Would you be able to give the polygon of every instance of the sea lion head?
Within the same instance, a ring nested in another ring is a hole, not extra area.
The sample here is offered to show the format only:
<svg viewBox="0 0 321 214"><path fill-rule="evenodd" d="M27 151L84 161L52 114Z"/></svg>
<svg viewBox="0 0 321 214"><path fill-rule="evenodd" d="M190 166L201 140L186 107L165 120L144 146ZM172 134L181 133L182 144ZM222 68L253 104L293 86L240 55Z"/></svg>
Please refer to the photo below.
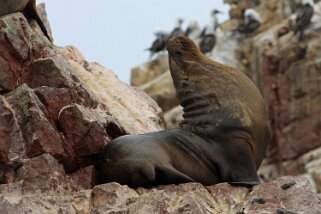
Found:
<svg viewBox="0 0 321 214"><path fill-rule="evenodd" d="M197 61L201 61L204 56L200 50L192 40L185 36L180 36L176 37L173 37L167 40L166 44L166 48L168 52L169 56L169 62L171 74L175 84L176 88L178 88L181 82L181 80L187 79L188 71L189 71L188 67Z"/></svg>

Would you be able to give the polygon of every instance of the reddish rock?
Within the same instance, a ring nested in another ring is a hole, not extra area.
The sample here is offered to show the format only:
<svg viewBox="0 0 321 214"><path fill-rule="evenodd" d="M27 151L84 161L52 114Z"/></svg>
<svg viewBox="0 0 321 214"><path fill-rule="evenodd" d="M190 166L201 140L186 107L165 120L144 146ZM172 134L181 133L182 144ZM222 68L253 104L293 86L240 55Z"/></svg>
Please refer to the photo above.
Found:
<svg viewBox="0 0 321 214"><path fill-rule="evenodd" d="M76 47L72 46L67 46L63 48L59 48L60 53L61 53L66 57L70 59L83 67L87 67L89 63Z"/></svg>
<svg viewBox="0 0 321 214"><path fill-rule="evenodd" d="M298 177L286 176L278 179L272 182L262 184L262 185L255 187L253 191L249 195L246 203L245 204L245 213L284 213L280 211L298 213L318 213L321 209L321 200L313 190L312 186L307 179L303 177Z"/></svg>
<svg viewBox="0 0 321 214"><path fill-rule="evenodd" d="M29 27L25 27L29 24L21 12L12 15L1 17L0 22L1 27L0 34L0 91L7 92L11 91L24 82L24 78L28 76L29 70L28 66L30 62L40 58L45 58L56 55L52 45L44 36L39 36Z"/></svg>
<svg viewBox="0 0 321 214"><path fill-rule="evenodd" d="M52 34L52 32L49 22L46 10L46 5L45 3L41 3L37 5L37 10L40 17L42 21L46 28L47 32L49 36L52 40L52 41L54 40ZM41 33L39 33L37 34L43 35L43 34L40 28L39 29Z"/></svg>
<svg viewBox="0 0 321 214"><path fill-rule="evenodd" d="M132 189L127 186L123 186L117 183L107 183L109 184L100 185L93 188L91 197L92 205L92 210L91 208L92 213L128 213L128 206L135 202L139 196L136 191Z"/></svg>
<svg viewBox="0 0 321 214"><path fill-rule="evenodd" d="M54 157L49 154L43 154L43 155L30 159L25 163L17 170L16 181L23 181L22 186L22 193L24 194L28 192L34 192L38 191L45 192L52 190L62 189L67 187L67 181L65 178L65 173L62 165L58 163L58 162Z"/></svg>
<svg viewBox="0 0 321 214"><path fill-rule="evenodd" d="M123 130L114 118L96 110L86 108L75 103L74 105L68 106L62 109L59 115L59 126L64 135L66 142L65 147L68 151L69 157L63 161L67 171L76 169L80 166L84 166L98 162L97 156L103 151L105 147L111 140L113 136L120 136L124 134ZM108 135L105 128L109 128L108 129Z"/></svg>
<svg viewBox="0 0 321 214"><path fill-rule="evenodd" d="M52 58L48 58L40 59L33 61L30 65L30 73L26 81L30 87L35 88L45 86L56 88L70 88L74 86L73 78L72 77L69 64L62 59L63 58L56 57Z"/></svg>
<svg viewBox="0 0 321 214"><path fill-rule="evenodd" d="M24 145L26 144L21 131L14 111L11 106L8 102L7 98L3 96L0 96L0 122L1 120L0 127L0 162L9 163L15 161L19 161L19 159L24 158L25 154L25 150Z"/></svg>
<svg viewBox="0 0 321 214"><path fill-rule="evenodd" d="M156 189L152 189L148 190L140 189L139 191L141 195L129 208L129 212L136 213L142 212L143 213L221 213L221 208L217 204L210 193L205 187L200 184L196 183L186 183L188 184L161 186Z"/></svg>
<svg viewBox="0 0 321 214"><path fill-rule="evenodd" d="M49 153L57 158L61 158L65 155L65 151L63 146L63 142L58 132L47 119L44 112L45 108L40 101L32 89L31 89L26 85L22 85L13 92L7 95L7 102L13 112L15 121L18 125L21 131L22 135L25 140L25 145L21 146L24 148L25 156L30 158L45 153ZM13 142L7 141L6 143L9 145Z"/></svg>
<svg viewBox="0 0 321 214"><path fill-rule="evenodd" d="M79 169L79 170L69 175L68 180L69 178L69 183L70 187L77 191L86 189L90 189L94 187L95 183L96 176L96 172L95 167L91 165L87 167Z"/></svg>
<svg viewBox="0 0 321 214"><path fill-rule="evenodd" d="M242 213L244 202L247 198L249 194L249 190L245 187L242 187L232 186L226 183L223 183L207 187L210 193L213 197L217 205L215 206L219 212L215 212L218 213L223 213L227 211L228 209L229 213Z"/></svg>
<svg viewBox="0 0 321 214"><path fill-rule="evenodd" d="M91 103L86 100L81 98L78 94L76 89L64 88L53 88L45 86L42 87L34 89L35 92L38 97L46 108L49 114L49 118L55 122L56 124L57 122L59 113L63 107L74 104L78 104L83 105L88 107L92 107Z"/></svg>

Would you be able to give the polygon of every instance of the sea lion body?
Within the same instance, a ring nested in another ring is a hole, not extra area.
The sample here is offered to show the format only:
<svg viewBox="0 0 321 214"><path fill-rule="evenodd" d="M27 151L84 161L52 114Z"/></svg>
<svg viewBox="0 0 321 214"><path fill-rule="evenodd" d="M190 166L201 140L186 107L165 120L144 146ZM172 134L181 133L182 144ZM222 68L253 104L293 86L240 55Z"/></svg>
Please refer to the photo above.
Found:
<svg viewBox="0 0 321 214"><path fill-rule="evenodd" d="M100 183L113 181L133 187L143 186L148 187L163 184L191 182L199 182L205 185L211 185L221 182L227 182L240 185L250 186L260 183L256 171L264 158L266 149L271 137L265 103L259 91L250 79L242 72L234 68L218 63L204 56L193 42L185 36L168 39L166 46L169 53L169 65L174 84L177 91L177 96L184 110L184 119L177 129L168 130L135 136L126 136L113 140L106 148L100 166Z"/></svg>
<svg viewBox="0 0 321 214"><path fill-rule="evenodd" d="M228 181L231 183L235 183L239 182L245 185L251 185L260 183L255 170L247 170L247 168L243 168L240 178L240 171L234 170L238 160L241 156L235 157L231 153L230 144L222 144L206 139L187 131L180 129L169 130L134 136L124 136L115 140L106 147L106 151L105 161L101 166L102 173L101 182L104 183L115 181L122 184L126 184L132 187L138 187L142 186L147 187L155 186L163 184L176 184L190 182L199 182L205 185L212 185L224 181ZM243 162L247 158L251 157L250 151L240 146L239 151L244 150ZM253 165L247 165L247 167L256 167ZM247 161L252 164L251 159ZM214 150L216 155L212 154Z"/></svg>
<svg viewBox="0 0 321 214"><path fill-rule="evenodd" d="M36 1L34 0L0 0L0 17L6 15L13 13L19 12L23 12L27 19L34 19L37 23L46 37L51 41L51 39L46 28L43 23L37 11L36 6Z"/></svg>

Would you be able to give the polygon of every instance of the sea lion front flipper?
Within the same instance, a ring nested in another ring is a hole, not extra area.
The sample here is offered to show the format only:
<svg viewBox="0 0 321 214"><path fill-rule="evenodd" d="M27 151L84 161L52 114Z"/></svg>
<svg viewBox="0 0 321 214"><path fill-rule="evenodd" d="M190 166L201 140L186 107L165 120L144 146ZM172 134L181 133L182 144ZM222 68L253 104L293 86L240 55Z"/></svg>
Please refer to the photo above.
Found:
<svg viewBox="0 0 321 214"><path fill-rule="evenodd" d="M179 171L174 168L170 167L157 167L156 170L156 183L159 184L176 184L192 182L196 182L195 180L191 178L187 175Z"/></svg>
<svg viewBox="0 0 321 214"><path fill-rule="evenodd" d="M261 182L257 182L253 181L254 182L249 181L247 182L227 182L231 185L234 186L238 186L251 187L257 185L261 184L259 183Z"/></svg>
<svg viewBox="0 0 321 214"><path fill-rule="evenodd" d="M45 36L52 42L52 40L48 33L48 32L43 22L40 17L38 12L36 8L36 4L35 1L29 1L28 5L26 7L23 12L27 19L32 19L36 20L37 23Z"/></svg>
<svg viewBox="0 0 321 214"><path fill-rule="evenodd" d="M227 177L226 181L231 185L246 186L248 187L260 184L260 180L258 176L256 171L256 167L252 150L250 145L252 145L253 141L252 137L245 132L240 132L238 131L230 133L229 146L225 148L225 155L227 167L226 168L227 170L225 176Z"/></svg>

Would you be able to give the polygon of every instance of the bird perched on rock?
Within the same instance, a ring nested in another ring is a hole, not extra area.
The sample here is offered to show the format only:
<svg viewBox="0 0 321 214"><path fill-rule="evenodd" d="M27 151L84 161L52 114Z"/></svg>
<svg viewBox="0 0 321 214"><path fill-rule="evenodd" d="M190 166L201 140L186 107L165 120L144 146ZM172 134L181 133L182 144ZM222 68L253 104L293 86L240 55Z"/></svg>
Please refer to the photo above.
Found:
<svg viewBox="0 0 321 214"><path fill-rule="evenodd" d="M313 0L302 0L302 3L300 7L298 8L295 19L294 34L297 35L295 34L299 33L299 39L301 39L303 38L304 30L309 24L311 21L312 17L314 13L314 4Z"/></svg>
<svg viewBox="0 0 321 214"><path fill-rule="evenodd" d="M0 16L8 15L9 14L18 12L22 12L28 20L32 19L36 21L43 33L50 41L52 41L51 37L50 37L46 28L37 11L36 6L36 1L34 0L0 0Z"/></svg>
<svg viewBox="0 0 321 214"><path fill-rule="evenodd" d="M205 54L211 52L215 46L216 42L215 30L214 32L209 26L205 31L203 36L202 36L200 41L199 43L199 47L202 53Z"/></svg>
<svg viewBox="0 0 321 214"><path fill-rule="evenodd" d="M244 13L244 22L241 26L240 25L236 31L240 32L241 33L247 34L252 33L257 29L259 28L262 22L262 20L258 12L257 13L254 9L248 8L250 9L246 9Z"/></svg>
<svg viewBox="0 0 321 214"><path fill-rule="evenodd" d="M201 34L201 39L199 43L199 47L202 53L205 54L211 52L214 47L216 43L216 38L215 34L218 24L216 14L221 12L214 10L211 14L211 19L210 24L206 26L203 30Z"/></svg>
<svg viewBox="0 0 321 214"><path fill-rule="evenodd" d="M212 19L212 23L214 27L215 31L216 31L219 25L217 14L223 13L220 11L215 9L215 11L214 9L211 13Z"/></svg>
<svg viewBox="0 0 321 214"><path fill-rule="evenodd" d="M184 31L182 29L182 25L184 21L184 19L180 17L178 18L177 18L175 26L171 33L170 32L169 38L180 36L184 35Z"/></svg>
<svg viewBox="0 0 321 214"><path fill-rule="evenodd" d="M150 58L152 58L154 54L162 51L165 50L165 45L169 35L165 32L162 30L158 30L154 33L156 37L156 38L153 42L150 48L145 49L149 51L150 51Z"/></svg>
<svg viewBox="0 0 321 214"><path fill-rule="evenodd" d="M189 24L185 32L185 36L186 36L192 39L193 40L197 39L198 38L199 38L201 31L200 33L200 29L199 25L196 20L192 20Z"/></svg>

